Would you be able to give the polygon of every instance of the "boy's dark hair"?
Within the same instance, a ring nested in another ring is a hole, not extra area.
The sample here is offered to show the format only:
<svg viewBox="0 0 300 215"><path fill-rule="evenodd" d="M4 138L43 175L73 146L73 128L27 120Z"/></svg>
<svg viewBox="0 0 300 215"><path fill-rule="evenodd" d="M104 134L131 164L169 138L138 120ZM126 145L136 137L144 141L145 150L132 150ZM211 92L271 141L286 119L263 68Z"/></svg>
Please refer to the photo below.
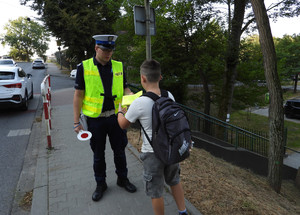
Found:
<svg viewBox="0 0 300 215"><path fill-rule="evenodd" d="M148 81L153 83L154 82L158 82L160 80L161 72L161 67L159 62L153 59L149 60L145 60L140 67L140 73L146 77Z"/></svg>

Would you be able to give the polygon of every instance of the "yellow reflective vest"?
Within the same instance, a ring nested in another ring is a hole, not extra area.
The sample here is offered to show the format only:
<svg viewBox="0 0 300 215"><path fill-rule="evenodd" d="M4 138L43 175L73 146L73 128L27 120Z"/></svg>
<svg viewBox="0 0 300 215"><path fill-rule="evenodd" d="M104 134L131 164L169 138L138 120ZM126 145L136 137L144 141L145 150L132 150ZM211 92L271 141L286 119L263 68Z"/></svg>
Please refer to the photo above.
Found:
<svg viewBox="0 0 300 215"><path fill-rule="evenodd" d="M82 110L84 115L94 118L98 118L102 111L104 99L104 89L100 74L97 67L94 63L93 58L83 61L84 76L85 84L85 97L84 95ZM114 100L115 109L115 113L119 112L118 111L119 103L121 103L124 91L123 84L123 67L122 62L111 60L113 77L112 82L112 96L117 96Z"/></svg>

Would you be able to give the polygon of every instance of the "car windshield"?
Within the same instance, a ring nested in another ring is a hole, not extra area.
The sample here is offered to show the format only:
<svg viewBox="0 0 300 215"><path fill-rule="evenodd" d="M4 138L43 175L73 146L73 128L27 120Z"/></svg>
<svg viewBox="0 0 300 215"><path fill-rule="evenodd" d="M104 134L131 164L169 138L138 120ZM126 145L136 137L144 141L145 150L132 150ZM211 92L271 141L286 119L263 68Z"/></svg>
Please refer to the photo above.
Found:
<svg viewBox="0 0 300 215"><path fill-rule="evenodd" d="M5 65L9 64L13 64L14 63L10 60L2 60L1 59L0 64Z"/></svg>
<svg viewBox="0 0 300 215"><path fill-rule="evenodd" d="M11 72L0 72L0 80L13 80L15 77L15 73Z"/></svg>
<svg viewBox="0 0 300 215"><path fill-rule="evenodd" d="M35 61L35 63L42 63L42 61Z"/></svg>

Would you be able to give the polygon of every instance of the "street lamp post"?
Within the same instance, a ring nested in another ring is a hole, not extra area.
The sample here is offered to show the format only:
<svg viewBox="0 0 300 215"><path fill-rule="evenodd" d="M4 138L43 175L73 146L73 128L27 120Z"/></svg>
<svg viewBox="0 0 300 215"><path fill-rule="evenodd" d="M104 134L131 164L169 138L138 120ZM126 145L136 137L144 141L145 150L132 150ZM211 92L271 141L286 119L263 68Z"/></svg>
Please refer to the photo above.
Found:
<svg viewBox="0 0 300 215"><path fill-rule="evenodd" d="M60 64L61 68L60 68L62 71L62 64L61 53L61 49L62 48L58 47L59 52Z"/></svg>

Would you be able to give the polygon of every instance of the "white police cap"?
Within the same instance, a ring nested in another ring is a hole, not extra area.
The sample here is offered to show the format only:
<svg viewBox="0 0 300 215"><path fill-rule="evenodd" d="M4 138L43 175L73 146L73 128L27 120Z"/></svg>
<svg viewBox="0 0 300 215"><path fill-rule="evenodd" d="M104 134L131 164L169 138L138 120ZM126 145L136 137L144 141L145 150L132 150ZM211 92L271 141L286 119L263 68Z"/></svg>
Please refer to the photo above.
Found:
<svg viewBox="0 0 300 215"><path fill-rule="evenodd" d="M94 38L97 45L104 49L110 49L114 50L115 48L115 42L118 36L116 35L94 35L93 38Z"/></svg>

